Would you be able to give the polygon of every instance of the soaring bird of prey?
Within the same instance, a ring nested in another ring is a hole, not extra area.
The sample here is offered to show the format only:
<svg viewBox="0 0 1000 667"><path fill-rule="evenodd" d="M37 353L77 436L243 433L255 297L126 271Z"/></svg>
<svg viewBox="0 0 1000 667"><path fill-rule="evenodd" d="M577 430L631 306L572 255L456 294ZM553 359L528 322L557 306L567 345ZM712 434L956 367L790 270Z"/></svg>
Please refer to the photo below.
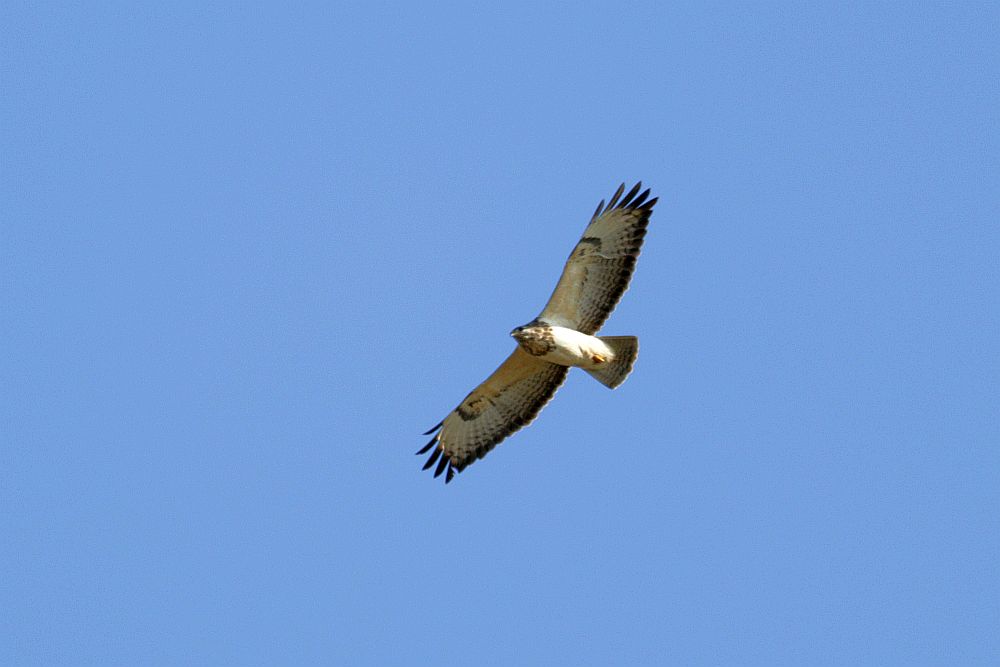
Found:
<svg viewBox="0 0 1000 667"><path fill-rule="evenodd" d="M611 390L620 385L631 371L638 352L638 339L633 336L595 336L626 291L639 254L653 206L658 198L648 199L651 190L642 191L639 182L625 196L623 183L606 204L601 201L566 263L561 276L547 304L534 320L510 332L519 345L494 373L470 393L444 420L424 434L434 436L417 454L431 453L422 469L435 467L435 478L446 472L446 483L510 435L532 422L563 382L571 366L580 367Z"/></svg>

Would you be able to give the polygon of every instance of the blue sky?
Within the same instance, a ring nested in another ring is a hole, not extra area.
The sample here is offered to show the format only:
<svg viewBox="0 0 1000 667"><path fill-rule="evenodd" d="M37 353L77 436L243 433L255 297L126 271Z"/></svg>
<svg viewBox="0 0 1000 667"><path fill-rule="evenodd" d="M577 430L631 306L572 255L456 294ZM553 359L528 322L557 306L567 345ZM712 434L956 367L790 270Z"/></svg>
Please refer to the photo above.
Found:
<svg viewBox="0 0 1000 667"><path fill-rule="evenodd" d="M3 96L0 100L0 533L0 661L4 664L437 664L976 665L1000 662L1000 404L1000 114L1000 10L992 3L713 3L440 5L124 3L56 4L13 2L0 9ZM643 347L633 376L613 393L576 370L538 420L446 486L420 471L423 436L511 351L510 329L536 316L595 205L622 182L642 179L660 198L631 289L603 332L639 335Z"/></svg>

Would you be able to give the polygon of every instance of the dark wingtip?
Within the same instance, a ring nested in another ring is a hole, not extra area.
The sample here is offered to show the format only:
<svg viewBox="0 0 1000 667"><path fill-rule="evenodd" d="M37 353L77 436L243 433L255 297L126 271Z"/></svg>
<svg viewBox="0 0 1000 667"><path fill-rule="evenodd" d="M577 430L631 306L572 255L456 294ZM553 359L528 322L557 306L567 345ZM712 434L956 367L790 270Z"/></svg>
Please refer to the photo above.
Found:
<svg viewBox="0 0 1000 667"><path fill-rule="evenodd" d="M609 201L607 206L607 210L614 209L619 199L624 191L625 186L623 181L620 185L612 197Z"/></svg>
<svg viewBox="0 0 1000 667"><path fill-rule="evenodd" d="M620 202L619 204L619 208L625 208L629 206L632 200L641 188L641 181L636 183Z"/></svg>
<svg viewBox="0 0 1000 667"><path fill-rule="evenodd" d="M416 452L416 455L420 455L424 454L429 451L432 446L438 441L438 437L436 436L429 441L423 448Z"/></svg>
<svg viewBox="0 0 1000 667"><path fill-rule="evenodd" d="M602 211L604 207L605 201L603 198L598 205L593 215L592 214L592 219L597 217Z"/></svg>
<svg viewBox="0 0 1000 667"><path fill-rule="evenodd" d="M428 459L422 468L422 470L426 470L433 466L434 464L442 454L442 449L437 447ZM441 460L447 460L446 458Z"/></svg>
<svg viewBox="0 0 1000 667"><path fill-rule="evenodd" d="M435 471L434 476L436 478L442 474L446 468L446 467L450 465L450 457L445 457L441 458Z"/></svg>
<svg viewBox="0 0 1000 667"><path fill-rule="evenodd" d="M631 207L635 208L639 208L643 202L647 199L652 189L648 188L640 194L635 200L630 203Z"/></svg>
<svg viewBox="0 0 1000 667"><path fill-rule="evenodd" d="M456 470L451 463L449 459L449 464L447 470L445 481L446 484L450 483L450 481L455 477Z"/></svg>
<svg viewBox="0 0 1000 667"><path fill-rule="evenodd" d="M644 203L640 208L644 210L651 210L658 201L658 197L655 197Z"/></svg>
<svg viewBox="0 0 1000 667"><path fill-rule="evenodd" d="M443 420L427 431L422 434L425 435L429 435L433 433L439 429L443 426Z"/></svg>

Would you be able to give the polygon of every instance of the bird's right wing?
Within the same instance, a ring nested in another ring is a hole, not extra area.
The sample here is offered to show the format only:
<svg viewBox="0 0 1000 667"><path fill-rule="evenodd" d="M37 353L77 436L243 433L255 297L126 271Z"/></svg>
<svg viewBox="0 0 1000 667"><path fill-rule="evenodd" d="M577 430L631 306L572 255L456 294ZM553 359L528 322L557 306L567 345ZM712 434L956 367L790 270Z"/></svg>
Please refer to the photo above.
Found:
<svg viewBox="0 0 1000 667"><path fill-rule="evenodd" d="M421 455L433 450L423 468L428 469L436 464L435 478L447 470L446 482L476 460L483 457L504 439L532 421L552 397L567 376L568 367L546 362L530 355L518 346L491 376L474 390L439 424L424 435L435 434L429 443L416 454Z"/></svg>

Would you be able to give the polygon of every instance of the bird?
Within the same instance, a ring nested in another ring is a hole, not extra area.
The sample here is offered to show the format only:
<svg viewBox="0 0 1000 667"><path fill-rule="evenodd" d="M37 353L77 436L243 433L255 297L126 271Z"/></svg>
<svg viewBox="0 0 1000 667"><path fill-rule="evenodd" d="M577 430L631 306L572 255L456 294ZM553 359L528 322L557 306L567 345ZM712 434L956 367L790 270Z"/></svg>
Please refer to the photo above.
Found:
<svg viewBox="0 0 1000 667"><path fill-rule="evenodd" d="M563 383L571 367L579 367L611 390L619 386L631 372L638 353L638 339L634 336L595 336L628 288L646 232L652 210L659 198L649 199L650 189L641 192L641 181L626 193L622 182L606 205L602 199L570 255L551 297L537 317L509 332L518 344L512 353L484 382L470 392L454 410L425 434L433 437L416 455L430 454L422 469L434 468L434 478L445 473L445 484L475 461L482 458L506 438L533 421Z"/></svg>

